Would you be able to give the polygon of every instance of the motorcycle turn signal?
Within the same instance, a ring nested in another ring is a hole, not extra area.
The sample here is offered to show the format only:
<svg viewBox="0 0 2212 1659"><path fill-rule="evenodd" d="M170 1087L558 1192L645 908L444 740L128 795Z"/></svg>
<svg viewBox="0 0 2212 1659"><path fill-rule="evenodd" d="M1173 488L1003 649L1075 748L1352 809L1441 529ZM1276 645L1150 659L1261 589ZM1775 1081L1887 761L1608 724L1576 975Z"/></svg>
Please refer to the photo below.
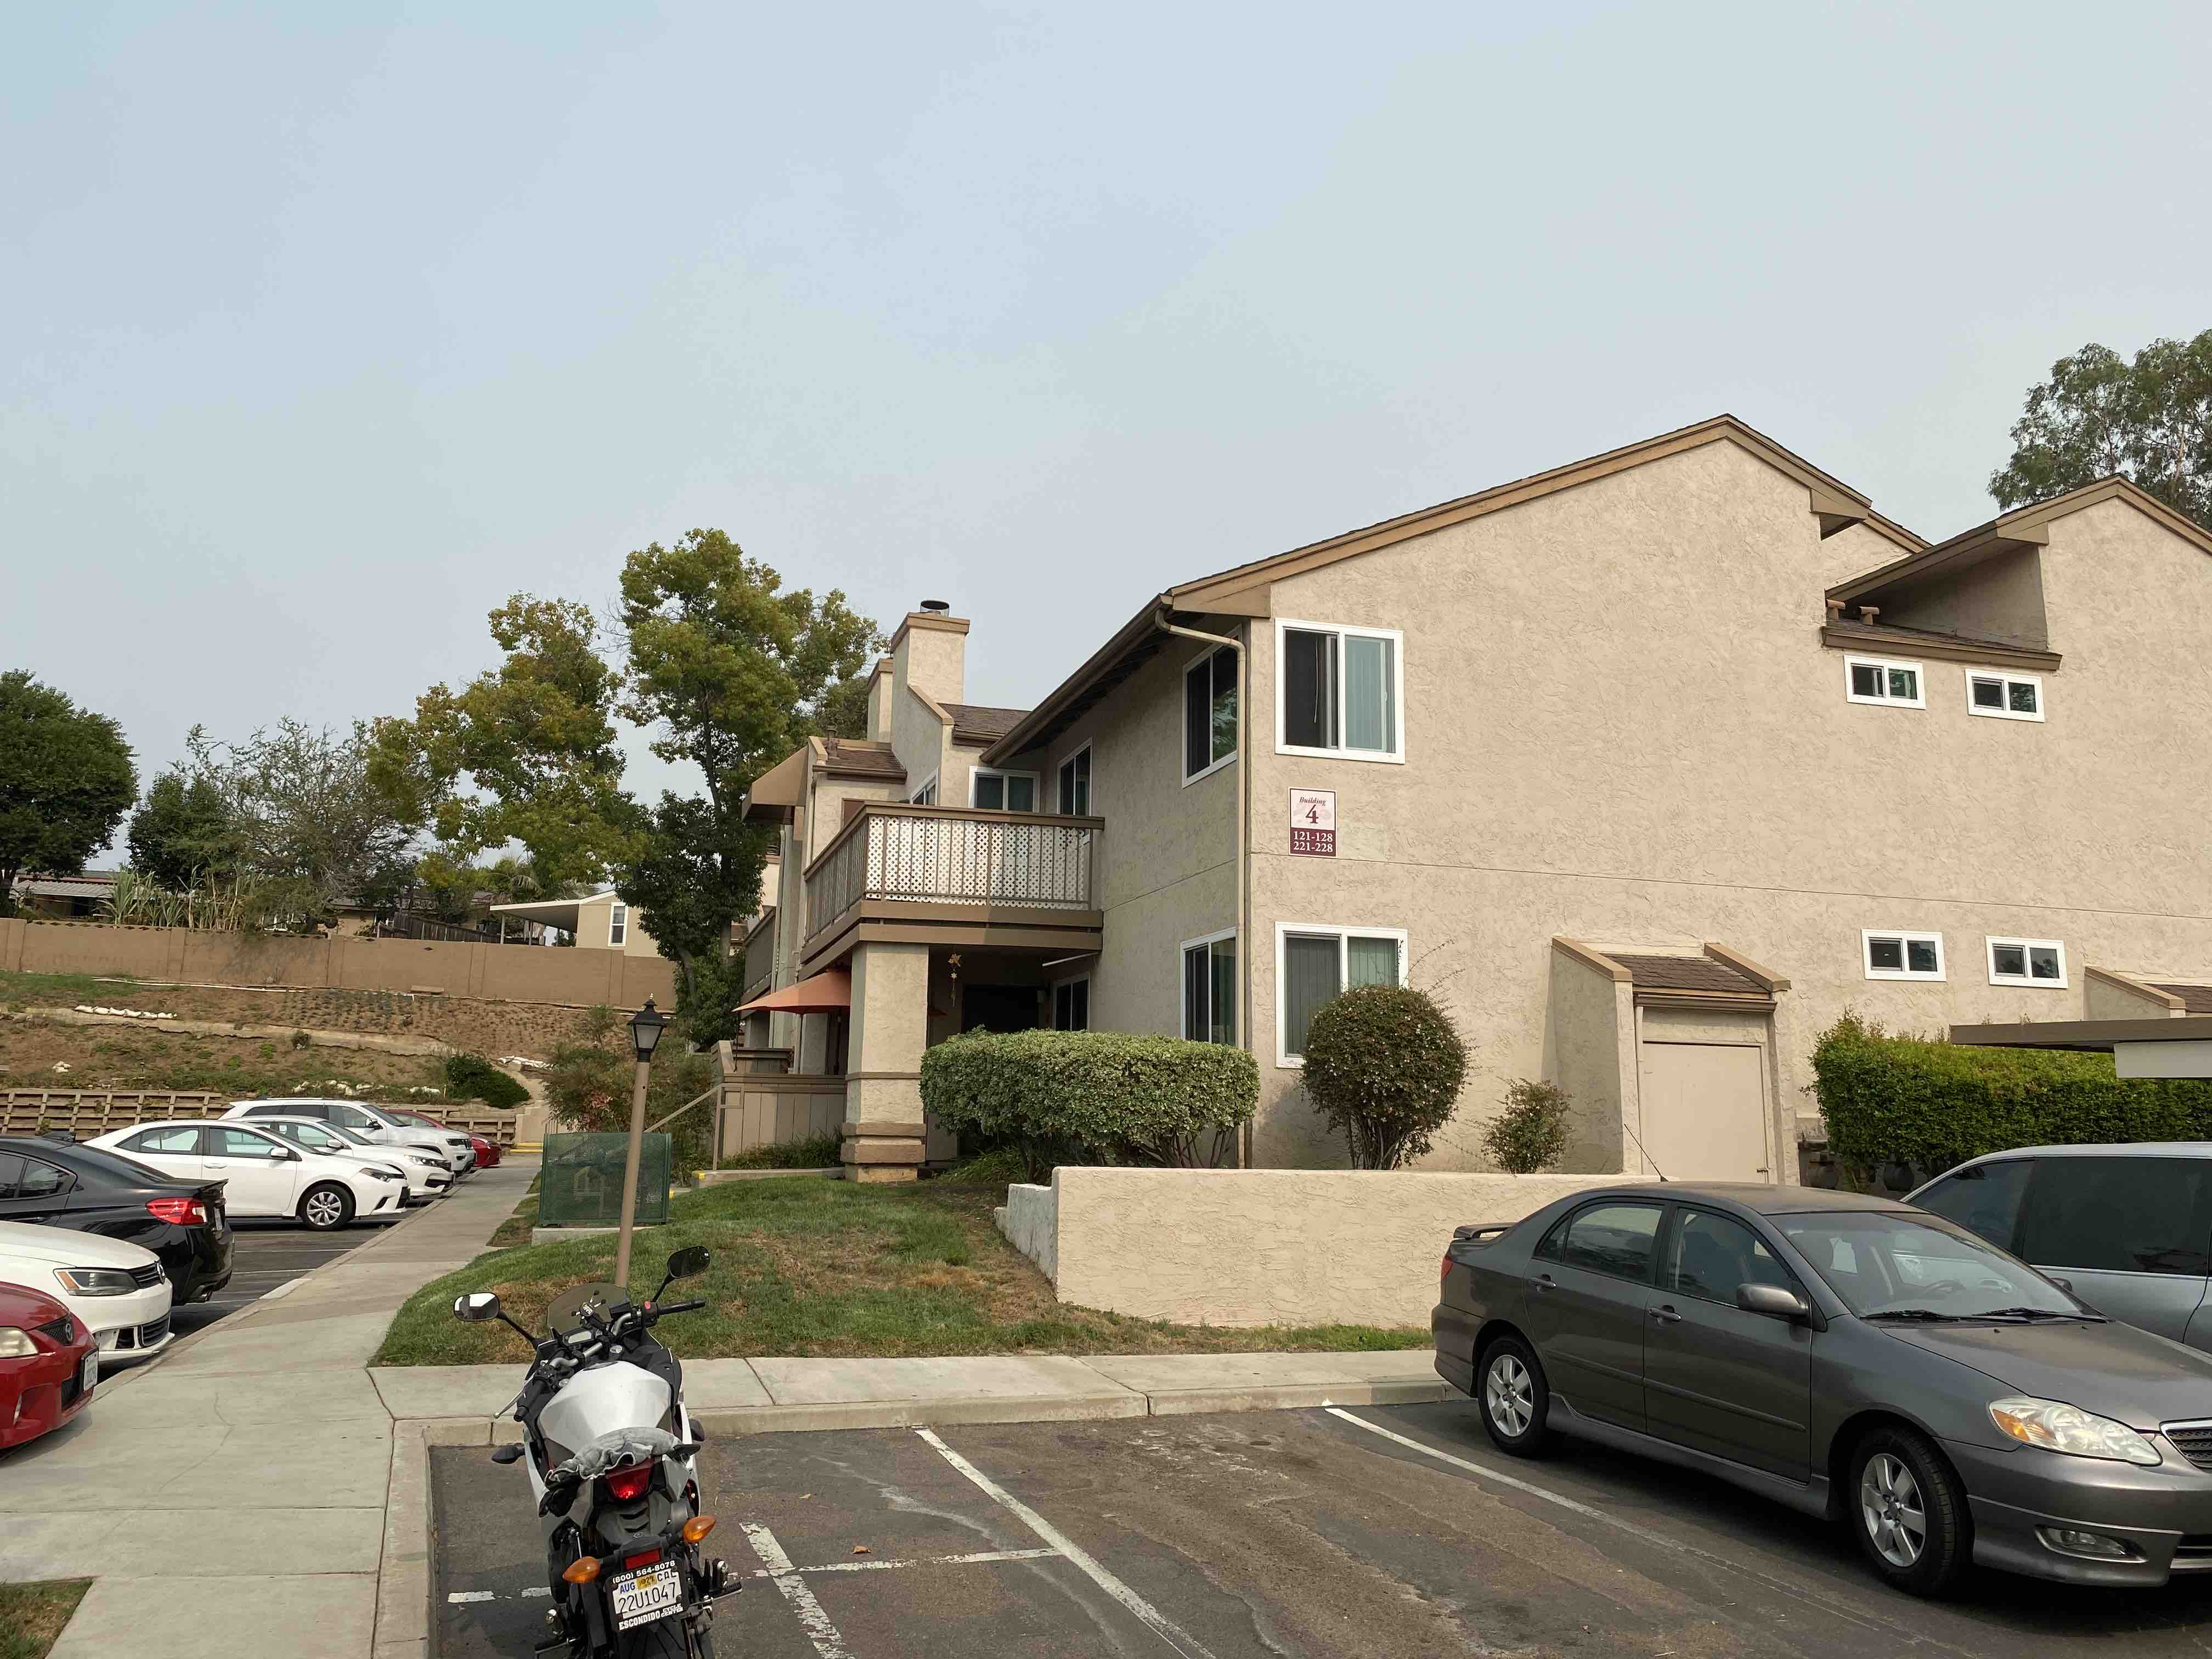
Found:
<svg viewBox="0 0 2212 1659"><path fill-rule="evenodd" d="M717 1523L714 1516L696 1516L686 1521L682 1527L682 1537L686 1544L696 1546L711 1534Z"/></svg>

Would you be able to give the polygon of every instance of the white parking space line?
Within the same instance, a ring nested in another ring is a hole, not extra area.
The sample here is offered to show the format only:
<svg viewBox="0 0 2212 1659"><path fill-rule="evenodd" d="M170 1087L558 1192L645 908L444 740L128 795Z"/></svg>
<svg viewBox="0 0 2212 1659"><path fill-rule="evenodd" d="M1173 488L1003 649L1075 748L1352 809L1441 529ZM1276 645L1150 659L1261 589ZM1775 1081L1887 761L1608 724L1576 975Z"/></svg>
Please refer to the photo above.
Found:
<svg viewBox="0 0 2212 1659"><path fill-rule="evenodd" d="M1004 1489L950 1447L929 1428L919 1429L915 1431L954 1468L1018 1518L1057 1553L1067 1559L1186 1659L1213 1659L1209 1651L1166 1619L1163 1614L1033 1510Z"/></svg>
<svg viewBox="0 0 2212 1659"><path fill-rule="evenodd" d="M1376 1436L1481 1479L1526 1494L1613 1528L1652 1545L1752 1579L1784 1595L1817 1606L1830 1616L1910 1646L1934 1646L1953 1653L1964 1651L1893 1621L1869 1615L1838 1597L1829 1596L1804 1583L1786 1582L1729 1559L1669 1536L1566 1495L1448 1452L1334 1407L1327 1407L1328 1413Z"/></svg>
<svg viewBox="0 0 2212 1659"><path fill-rule="evenodd" d="M842 1637L769 1528L763 1525L746 1522L741 1527L769 1577L794 1611L803 1629L821 1659L854 1659Z"/></svg>

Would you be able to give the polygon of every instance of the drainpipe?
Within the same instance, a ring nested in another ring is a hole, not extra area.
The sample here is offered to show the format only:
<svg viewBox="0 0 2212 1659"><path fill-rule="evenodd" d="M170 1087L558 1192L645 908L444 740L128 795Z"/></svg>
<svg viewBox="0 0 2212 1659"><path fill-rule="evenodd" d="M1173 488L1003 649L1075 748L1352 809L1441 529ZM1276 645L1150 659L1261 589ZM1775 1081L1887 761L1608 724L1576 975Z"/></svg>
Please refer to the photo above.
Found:
<svg viewBox="0 0 2212 1659"><path fill-rule="evenodd" d="M1252 947L1250 923L1251 899L1248 845L1251 771L1249 745L1249 654L1243 640L1212 634L1174 624L1164 596L1154 623L1163 632L1235 650L1237 662L1238 763L1239 771L1235 822L1235 859L1237 875L1238 1011L1239 1046L1252 1053ZM1248 1120L1240 1136L1239 1168L1252 1168L1252 1125Z"/></svg>

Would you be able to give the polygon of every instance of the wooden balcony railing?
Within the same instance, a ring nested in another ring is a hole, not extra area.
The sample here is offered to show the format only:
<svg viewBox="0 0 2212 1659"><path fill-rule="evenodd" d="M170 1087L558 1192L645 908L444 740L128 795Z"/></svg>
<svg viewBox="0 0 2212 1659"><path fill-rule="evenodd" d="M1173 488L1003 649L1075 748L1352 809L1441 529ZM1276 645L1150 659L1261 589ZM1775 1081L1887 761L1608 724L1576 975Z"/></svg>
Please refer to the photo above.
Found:
<svg viewBox="0 0 2212 1659"><path fill-rule="evenodd" d="M777 913L772 907L757 921L744 940L743 949L743 1000L749 1001L764 994L772 985L775 963L775 949L779 927Z"/></svg>
<svg viewBox="0 0 2212 1659"><path fill-rule="evenodd" d="M872 900L908 903L1001 906L1076 912L1096 910L1097 855L1105 821L1094 817L1062 817L870 802L862 807L805 872L809 942L859 903Z"/></svg>

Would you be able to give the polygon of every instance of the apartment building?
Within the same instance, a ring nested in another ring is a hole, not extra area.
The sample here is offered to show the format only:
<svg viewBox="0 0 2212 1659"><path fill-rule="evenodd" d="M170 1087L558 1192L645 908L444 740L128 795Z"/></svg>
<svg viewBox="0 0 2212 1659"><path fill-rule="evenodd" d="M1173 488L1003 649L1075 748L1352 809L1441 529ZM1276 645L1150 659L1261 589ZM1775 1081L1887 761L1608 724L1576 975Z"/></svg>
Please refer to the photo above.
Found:
<svg viewBox="0 0 2212 1659"><path fill-rule="evenodd" d="M875 676L867 738L816 740L758 781L748 810L783 827L778 902L746 944L755 1042L793 1048L796 1070L845 1075L848 1164L895 1179L930 1153L916 1081L923 1049L963 1029L1052 1025L1166 1032L1249 1046L1263 1084L1248 1156L1262 1166L1341 1163L1299 1085L1300 1050L1313 1008L1346 985L1397 979L1435 991L1471 1047L1470 1080L1432 1165L1483 1168L1480 1132L1515 1078L1556 1080L1577 1104L1571 1169L1790 1180L1814 1036L1846 1008L1909 1030L2132 1012L2212 986L2212 865L2203 849L2212 764L2212 537L2117 479L1929 543L1877 514L1866 496L1726 416L1527 479L1180 584L1158 595L1028 711L964 702L968 623L933 605L906 617Z"/></svg>

